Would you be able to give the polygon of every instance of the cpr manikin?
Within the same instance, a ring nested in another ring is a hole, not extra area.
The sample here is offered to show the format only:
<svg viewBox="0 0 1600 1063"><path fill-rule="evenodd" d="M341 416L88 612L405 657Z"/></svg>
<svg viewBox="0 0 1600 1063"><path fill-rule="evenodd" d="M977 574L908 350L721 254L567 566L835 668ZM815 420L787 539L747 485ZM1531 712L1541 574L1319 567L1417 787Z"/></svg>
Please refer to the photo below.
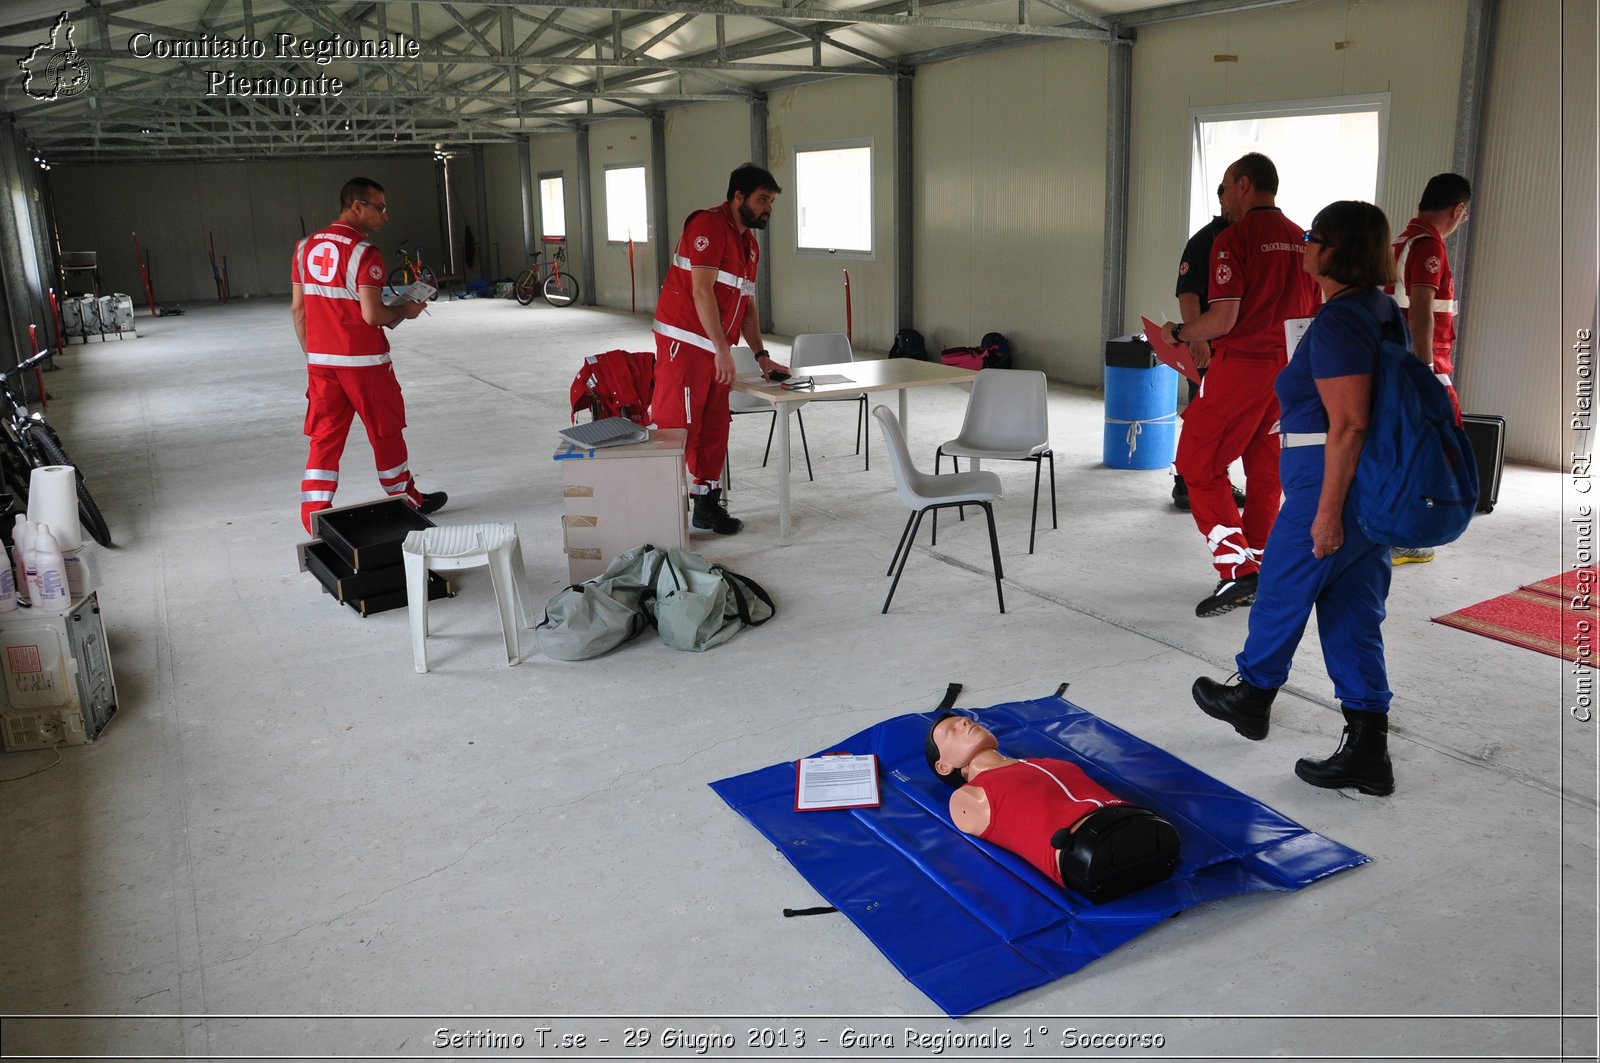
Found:
<svg viewBox="0 0 1600 1063"><path fill-rule="evenodd" d="M939 777L955 788L948 808L958 829L1015 853L1056 882L1098 905L1168 878L1178 862L1178 834L1171 824L1151 811L1122 800L1094 782L1075 763L1049 758L1014 759L1000 753L995 735L968 716L949 711L938 716L928 734L925 751L928 764Z"/></svg>

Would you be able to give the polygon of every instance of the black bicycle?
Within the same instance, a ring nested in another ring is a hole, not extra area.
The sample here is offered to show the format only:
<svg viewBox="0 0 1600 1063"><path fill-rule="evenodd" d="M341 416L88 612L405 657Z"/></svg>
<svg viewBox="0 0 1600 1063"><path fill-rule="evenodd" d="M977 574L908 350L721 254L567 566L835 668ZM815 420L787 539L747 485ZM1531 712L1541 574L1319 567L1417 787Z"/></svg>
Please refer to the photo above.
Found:
<svg viewBox="0 0 1600 1063"><path fill-rule="evenodd" d="M13 386L13 381L49 357L52 352L45 350L0 374L0 479L10 494L17 512L24 512L27 506L32 470L41 467L65 465L75 467L80 519L84 530L102 546L112 546L112 538L106 521L89 491L82 471L70 458L59 436L40 412L32 412Z"/></svg>

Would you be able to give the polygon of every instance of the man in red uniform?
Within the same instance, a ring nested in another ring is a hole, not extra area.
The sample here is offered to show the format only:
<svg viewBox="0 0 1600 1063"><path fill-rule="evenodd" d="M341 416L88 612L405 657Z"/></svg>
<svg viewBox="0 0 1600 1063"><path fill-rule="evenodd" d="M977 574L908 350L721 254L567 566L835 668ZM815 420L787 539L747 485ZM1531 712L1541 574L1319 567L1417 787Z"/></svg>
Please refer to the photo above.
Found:
<svg viewBox="0 0 1600 1063"><path fill-rule="evenodd" d="M1287 219L1275 205L1279 174L1265 155L1250 152L1229 166L1224 177L1223 208L1234 223L1219 233L1212 248L1208 309L1192 323L1165 325L1174 342L1206 341L1212 348L1201 393L1187 408L1175 462L1189 489L1193 518L1208 543L1218 577L1217 588L1196 606L1196 616L1213 616L1253 603L1260 559L1281 501L1276 428L1278 408L1272 382L1288 358L1285 321L1310 318L1316 310L1316 287L1301 267L1304 230ZM1227 473L1231 462L1242 457L1249 493L1243 512L1234 501Z"/></svg>
<svg viewBox="0 0 1600 1063"><path fill-rule="evenodd" d="M336 220L297 244L292 265L292 319L308 364L307 413L303 432L311 439L302 486L301 518L309 533L312 513L331 507L338 482L338 469L353 416L360 415L374 453L379 481L388 495L406 497L423 514L435 512L447 502L446 492L420 493L408 469L403 398L389 356L389 345L383 329L416 317L425 309L421 302L384 303L381 295L387 274L379 251L367 239L387 222L388 206L382 185L360 176L346 183L340 193L341 212Z"/></svg>
<svg viewBox="0 0 1600 1063"><path fill-rule="evenodd" d="M1416 215L1402 231L1394 244L1397 284L1385 289L1405 312L1416 356L1430 366L1448 392L1459 424L1461 413L1458 397L1452 381L1455 307L1453 276L1444 241L1468 219L1472 188L1466 178L1450 172L1433 176L1425 187ZM1394 548L1391 553L1392 564L1421 563L1433 560L1433 548Z"/></svg>
<svg viewBox="0 0 1600 1063"><path fill-rule="evenodd" d="M1176 865L1180 840L1172 825L1154 813L1115 796L1093 781L1077 764L1053 758L1015 759L1000 753L995 735L970 717L954 711L937 715L925 741L925 759L934 773L955 789L948 804L952 822L958 829L1017 854L1048 877L1099 904L1167 878Z"/></svg>
<svg viewBox="0 0 1600 1063"><path fill-rule="evenodd" d="M736 373L731 351L737 336L755 353L761 369L769 375L786 371L764 351L758 317L753 308L759 249L753 230L765 229L780 187L769 171L748 162L731 172L725 203L690 214L674 253L658 301L653 329L657 348L651 418L657 428L687 428L686 465L694 498L693 526L721 534L736 534L744 523L728 514L721 497L720 480L726 458L730 416L728 394Z"/></svg>

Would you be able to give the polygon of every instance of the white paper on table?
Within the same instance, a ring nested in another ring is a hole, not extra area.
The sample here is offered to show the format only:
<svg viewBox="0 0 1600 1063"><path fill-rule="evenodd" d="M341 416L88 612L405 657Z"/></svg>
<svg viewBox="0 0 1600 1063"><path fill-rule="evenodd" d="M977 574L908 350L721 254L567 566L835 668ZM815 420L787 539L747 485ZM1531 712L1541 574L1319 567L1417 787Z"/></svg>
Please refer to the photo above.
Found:
<svg viewBox="0 0 1600 1063"><path fill-rule="evenodd" d="M827 375L818 375L810 378L814 385L825 385L854 383L853 379L846 376L834 374Z"/></svg>

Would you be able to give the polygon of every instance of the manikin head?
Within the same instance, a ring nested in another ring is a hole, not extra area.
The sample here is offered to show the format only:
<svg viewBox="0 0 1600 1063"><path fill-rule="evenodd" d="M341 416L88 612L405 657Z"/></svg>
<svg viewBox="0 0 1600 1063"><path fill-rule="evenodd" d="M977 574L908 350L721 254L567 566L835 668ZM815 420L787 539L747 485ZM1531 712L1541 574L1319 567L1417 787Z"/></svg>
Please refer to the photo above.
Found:
<svg viewBox="0 0 1600 1063"><path fill-rule="evenodd" d="M998 744L994 734L967 715L947 710L938 716L929 731L925 743L925 756L930 767L942 780L953 787L961 787L967 780L965 770L980 753L991 750L998 752Z"/></svg>
<svg viewBox="0 0 1600 1063"><path fill-rule="evenodd" d="M1431 178L1425 188L1418 206L1418 215L1433 224L1442 236L1450 236L1468 219L1471 196L1471 187L1467 179L1455 173L1443 173Z"/></svg>
<svg viewBox="0 0 1600 1063"><path fill-rule="evenodd" d="M1232 221L1239 221L1250 210L1257 207L1274 205L1279 183L1276 167L1268 156L1252 152L1241 157L1227 168L1219 194L1224 214Z"/></svg>
<svg viewBox="0 0 1600 1063"><path fill-rule="evenodd" d="M734 170L730 175L726 199L744 228L765 229L777 196L782 190L771 173L753 163L745 163Z"/></svg>
<svg viewBox="0 0 1600 1063"><path fill-rule="evenodd" d="M340 220L368 235L381 229L388 219L386 195L382 186L373 180L362 177L355 177L346 182L341 190L340 199L341 210Z"/></svg>

